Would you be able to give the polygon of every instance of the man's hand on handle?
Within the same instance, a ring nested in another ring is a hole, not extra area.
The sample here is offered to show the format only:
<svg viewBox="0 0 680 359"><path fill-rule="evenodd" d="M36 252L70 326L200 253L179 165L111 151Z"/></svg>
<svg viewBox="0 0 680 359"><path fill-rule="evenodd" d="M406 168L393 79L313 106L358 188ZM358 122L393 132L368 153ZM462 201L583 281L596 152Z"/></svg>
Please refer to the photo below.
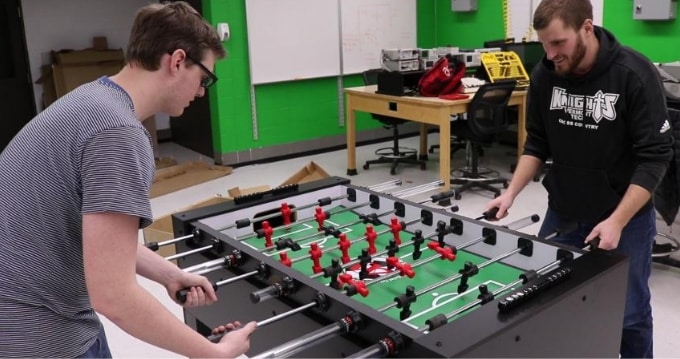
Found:
<svg viewBox="0 0 680 359"><path fill-rule="evenodd" d="M218 299L215 290L209 280L204 276L186 272L179 270L177 273L176 278L172 278L166 286L168 293L173 300L184 307L194 307L208 305L215 303ZM184 302L180 302L177 298L177 292L186 288L191 288L186 294L186 299Z"/></svg>
<svg viewBox="0 0 680 359"><path fill-rule="evenodd" d="M222 335L219 341L216 345L220 346L227 352L226 356L231 358L239 356L248 351L250 347L250 336L255 330L258 324L254 321L252 321L243 326L242 326L240 322L237 321L229 323L213 329L211 337Z"/></svg>

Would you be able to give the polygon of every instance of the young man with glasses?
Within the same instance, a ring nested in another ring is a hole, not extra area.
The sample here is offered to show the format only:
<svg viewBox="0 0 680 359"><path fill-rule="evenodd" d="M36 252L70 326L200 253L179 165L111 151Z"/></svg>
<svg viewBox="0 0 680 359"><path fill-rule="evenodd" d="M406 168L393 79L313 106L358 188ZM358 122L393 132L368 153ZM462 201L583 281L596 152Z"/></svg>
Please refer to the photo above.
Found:
<svg viewBox="0 0 680 359"><path fill-rule="evenodd" d="M658 72L647 58L632 49L622 46L610 31L593 24L592 6L588 0L543 0L535 11L533 23L546 54L542 62L533 69L528 98L527 138L523 153L507 190L487 205L487 210L498 206L498 218L504 217L516 197L537 172L546 159L552 158L552 165L543 182L548 192L548 209L538 236L544 236L571 223L577 223L577 230L562 234L555 241L581 248L598 236L600 248L624 253L629 259L628 283L620 351L622 357L653 357L652 313L648 281L651 270L651 252L656 229L655 215L651 195L662 179L672 155L672 133Z"/></svg>
<svg viewBox="0 0 680 359"><path fill-rule="evenodd" d="M150 137L140 121L161 111L178 117L195 97L204 96L206 89L218 80L212 71L215 61L224 57L225 52L215 30L185 2L148 5L137 12L126 55L126 65L118 74L83 85L63 97L39 114L22 129L0 155L0 283L0 357L111 357L98 313L105 316L128 333L144 341L188 357L237 357L249 349L249 336L255 328L254 322L226 334L218 344L212 343L180 321L138 283L136 276L140 275L164 285L172 299L179 289L191 287L184 306L208 305L218 300L216 294L207 278L185 272L138 243L138 231L152 222L149 192L155 170ZM241 324L235 321L226 325L229 330Z"/></svg>

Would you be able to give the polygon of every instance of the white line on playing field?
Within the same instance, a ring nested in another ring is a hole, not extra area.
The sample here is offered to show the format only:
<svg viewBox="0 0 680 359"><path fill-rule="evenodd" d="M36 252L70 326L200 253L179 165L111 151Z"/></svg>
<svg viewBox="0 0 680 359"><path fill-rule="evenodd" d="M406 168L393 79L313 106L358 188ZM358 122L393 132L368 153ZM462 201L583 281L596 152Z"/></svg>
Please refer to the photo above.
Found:
<svg viewBox="0 0 680 359"><path fill-rule="evenodd" d="M418 328L417 326L409 324L408 322L414 319L424 315L445 305L459 298L472 292L476 292L478 290L477 287L469 289L463 293L460 294L456 292L452 293L447 293L436 296L433 300L430 308L411 316L403 321L405 323L414 327L414 328ZM489 280L481 284L487 284L485 285L493 284L499 287L504 285L493 280ZM449 297L449 298L440 303L441 299ZM494 289L489 288L490 292Z"/></svg>

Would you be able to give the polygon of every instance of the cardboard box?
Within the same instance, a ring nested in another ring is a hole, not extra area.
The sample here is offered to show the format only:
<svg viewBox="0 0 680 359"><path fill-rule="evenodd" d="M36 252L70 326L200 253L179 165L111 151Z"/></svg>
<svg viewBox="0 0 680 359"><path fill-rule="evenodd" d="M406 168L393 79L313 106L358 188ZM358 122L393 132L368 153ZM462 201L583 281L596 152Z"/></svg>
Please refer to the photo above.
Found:
<svg viewBox="0 0 680 359"><path fill-rule="evenodd" d="M322 179L330 177L330 175L322 168L318 164L312 161L306 165L282 183L281 186L293 184L299 184Z"/></svg>
<svg viewBox="0 0 680 359"><path fill-rule="evenodd" d="M102 76L112 76L121 70L125 63L123 49L102 49L103 46L107 46L107 41L105 37L95 37L92 44L97 48L81 50L63 50L51 52L51 64L41 66L41 76L35 83L43 85L43 109L65 94L85 83L90 82Z"/></svg>
<svg viewBox="0 0 680 359"><path fill-rule="evenodd" d="M35 83L43 85L43 104L45 108L62 96L79 86L85 83L93 81L102 76L110 76L115 74L121 70L123 66L123 62L104 62L106 63L73 65L45 65L41 67L42 75Z"/></svg>
<svg viewBox="0 0 680 359"><path fill-rule="evenodd" d="M171 156L167 156L165 157L161 157L155 158L155 165L157 170L168 167L177 165L178 164L177 160L173 157Z"/></svg>
<svg viewBox="0 0 680 359"><path fill-rule="evenodd" d="M174 238L174 234L172 226L172 216L171 214L157 219L149 226L143 229L144 244L152 242L163 242ZM172 213L175 213L225 202L230 200L230 198L224 197L215 197L210 199L203 201L181 209ZM161 256L166 257L176 253L174 244L160 247L158 252Z"/></svg>
<svg viewBox="0 0 680 359"><path fill-rule="evenodd" d="M221 177L231 174L233 168L225 166L210 165L200 161L194 161L164 168L156 171L154 180L150 192L150 197L153 198L159 196Z"/></svg>
<svg viewBox="0 0 680 359"><path fill-rule="evenodd" d="M243 196L249 194L270 191L271 187L267 185L259 185L261 186L256 186L245 188L235 187L227 190L229 197L234 198L241 196Z"/></svg>
<svg viewBox="0 0 680 359"><path fill-rule="evenodd" d="M51 54L53 64L62 65L96 64L106 62L113 62L124 63L124 54L122 49L108 49L104 50L88 49L83 50L68 50L52 51Z"/></svg>
<svg viewBox="0 0 680 359"><path fill-rule="evenodd" d="M109 49L108 45L108 41L106 36L97 36L93 37L92 45L92 49L95 50L107 50Z"/></svg>
<svg viewBox="0 0 680 359"><path fill-rule="evenodd" d="M47 107L57 99L52 70L52 65L42 65L41 68L41 75L35 83L37 84L41 84L43 88L42 100L43 108Z"/></svg>
<svg viewBox="0 0 680 359"><path fill-rule="evenodd" d="M55 91L57 98L62 96L79 86L85 83L93 81L100 77L105 75L110 76L115 74L122 69L123 64L119 62L104 62L106 63L73 65L53 65L52 68Z"/></svg>

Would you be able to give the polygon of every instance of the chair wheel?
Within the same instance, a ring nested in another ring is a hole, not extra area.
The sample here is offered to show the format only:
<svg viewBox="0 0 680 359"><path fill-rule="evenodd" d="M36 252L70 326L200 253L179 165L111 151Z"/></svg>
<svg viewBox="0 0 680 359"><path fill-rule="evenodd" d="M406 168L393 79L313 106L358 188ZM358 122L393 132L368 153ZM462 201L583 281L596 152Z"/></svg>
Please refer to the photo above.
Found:
<svg viewBox="0 0 680 359"><path fill-rule="evenodd" d="M391 175L395 175L396 173L396 169L391 169L390 172Z"/></svg>
<svg viewBox="0 0 680 359"><path fill-rule="evenodd" d="M429 148L428 151L428 153L433 154L434 153L434 149L433 148Z"/></svg>
<svg viewBox="0 0 680 359"><path fill-rule="evenodd" d="M421 163L420 166L420 170L426 170L426 163Z"/></svg>
<svg viewBox="0 0 680 359"><path fill-rule="evenodd" d="M369 169L369 165L368 164L364 164L363 168L364 170L368 170Z"/></svg>
<svg viewBox="0 0 680 359"><path fill-rule="evenodd" d="M500 193L494 193L494 198L496 198L500 196Z"/></svg>
<svg viewBox="0 0 680 359"><path fill-rule="evenodd" d="M507 189L509 185L508 182L503 182L502 185L504 189Z"/></svg>
<svg viewBox="0 0 680 359"><path fill-rule="evenodd" d="M462 197L460 193L456 193L454 196L454 197L456 200L460 200Z"/></svg>
<svg viewBox="0 0 680 359"><path fill-rule="evenodd" d="M534 182L538 182L540 181L540 177L539 176L535 176L534 178L533 176L533 180Z"/></svg>

